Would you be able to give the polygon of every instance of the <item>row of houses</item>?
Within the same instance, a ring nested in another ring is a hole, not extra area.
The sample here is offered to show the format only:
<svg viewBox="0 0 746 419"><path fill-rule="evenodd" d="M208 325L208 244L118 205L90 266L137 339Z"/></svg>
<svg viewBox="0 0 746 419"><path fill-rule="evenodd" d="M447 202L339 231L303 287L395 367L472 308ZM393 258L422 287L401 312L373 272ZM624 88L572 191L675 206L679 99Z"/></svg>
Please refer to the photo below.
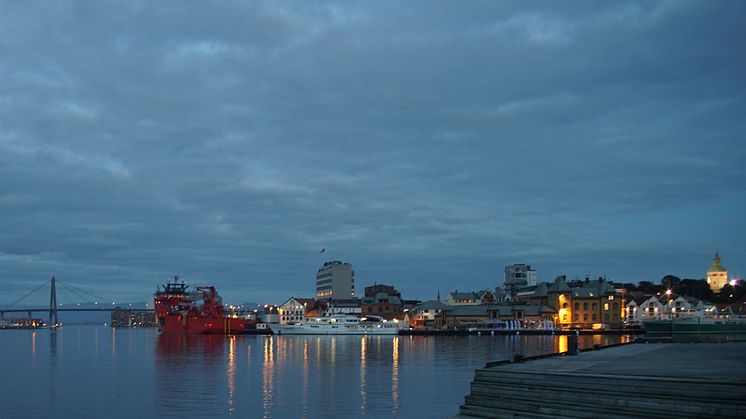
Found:
<svg viewBox="0 0 746 419"><path fill-rule="evenodd" d="M625 323L631 325L639 325L646 320L668 320L699 315L736 315L741 316L746 315L746 303L708 303L693 297L678 296L669 294L662 295L632 295L628 300L625 310Z"/></svg>

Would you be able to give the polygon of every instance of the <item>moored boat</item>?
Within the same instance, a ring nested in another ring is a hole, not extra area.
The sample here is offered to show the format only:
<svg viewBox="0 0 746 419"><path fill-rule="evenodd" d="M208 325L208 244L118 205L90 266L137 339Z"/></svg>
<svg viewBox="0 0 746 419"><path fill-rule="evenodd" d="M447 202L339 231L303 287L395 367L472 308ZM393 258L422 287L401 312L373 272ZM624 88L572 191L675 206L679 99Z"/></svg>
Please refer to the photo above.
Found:
<svg viewBox="0 0 746 419"><path fill-rule="evenodd" d="M197 286L194 292L187 292L189 286L175 277L155 293L155 311L158 324L158 330L163 333L186 334L239 334L244 333L248 325L256 321L226 315L222 301L214 286Z"/></svg>
<svg viewBox="0 0 746 419"><path fill-rule="evenodd" d="M687 334L710 333L746 333L746 318L737 316L693 316L695 317L678 318L667 320L644 320L643 324L647 333L670 334Z"/></svg>
<svg viewBox="0 0 746 419"><path fill-rule="evenodd" d="M389 321L377 316L368 316L361 318L347 314L335 314L329 316L313 317L309 318L304 321L293 324L268 324L274 334L283 335L305 335L309 334L314 335L398 335L401 327L397 320Z"/></svg>

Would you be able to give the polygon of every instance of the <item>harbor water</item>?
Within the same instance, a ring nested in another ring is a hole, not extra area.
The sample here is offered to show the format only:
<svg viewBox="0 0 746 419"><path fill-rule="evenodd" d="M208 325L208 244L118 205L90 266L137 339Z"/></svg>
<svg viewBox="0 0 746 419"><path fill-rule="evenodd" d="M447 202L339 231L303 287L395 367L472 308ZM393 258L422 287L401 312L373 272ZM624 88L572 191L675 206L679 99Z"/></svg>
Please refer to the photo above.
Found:
<svg viewBox="0 0 746 419"><path fill-rule="evenodd" d="M389 417L443 418L457 413L477 369L492 361L512 358L516 355L531 356L567 350L567 336L231 336L159 336L153 328L115 329L103 326L65 326L58 330L0 330L0 358L3 372L0 387L0 418L55 417L97 418L234 416L244 418ZM628 337L612 335L579 336L582 347L623 342Z"/></svg>

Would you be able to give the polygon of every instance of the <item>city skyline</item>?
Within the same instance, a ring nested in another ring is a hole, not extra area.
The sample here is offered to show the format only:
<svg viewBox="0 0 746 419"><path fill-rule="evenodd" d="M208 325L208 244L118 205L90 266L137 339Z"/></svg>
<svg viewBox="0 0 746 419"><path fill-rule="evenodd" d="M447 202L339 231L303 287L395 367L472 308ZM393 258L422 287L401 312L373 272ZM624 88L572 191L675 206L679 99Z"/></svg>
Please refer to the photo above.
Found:
<svg viewBox="0 0 746 419"><path fill-rule="evenodd" d="M406 298L433 299L436 292L500 287L505 266L522 263L536 269L540 283L565 274L568 279L604 276L617 282L659 281L666 274L703 279L717 249L732 276L743 276L746 244L745 190L746 78L744 2L633 2L485 2L469 9L458 3L261 3L187 4L9 3L0 16L0 80L5 88L0 95L0 304L10 303L54 275L100 295L113 288L121 300L140 301L171 276L216 285L226 301L281 302L291 296L314 296L316 270L330 259L352 263L359 289L374 283L393 284Z"/></svg>

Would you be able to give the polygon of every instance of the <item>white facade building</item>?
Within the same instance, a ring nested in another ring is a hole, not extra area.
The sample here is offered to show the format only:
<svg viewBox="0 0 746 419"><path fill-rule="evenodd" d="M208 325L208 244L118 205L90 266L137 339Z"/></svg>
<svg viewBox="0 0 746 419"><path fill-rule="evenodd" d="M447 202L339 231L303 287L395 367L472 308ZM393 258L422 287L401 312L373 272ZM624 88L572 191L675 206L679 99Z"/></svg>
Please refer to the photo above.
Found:
<svg viewBox="0 0 746 419"><path fill-rule="evenodd" d="M330 261L324 263L322 267L318 269L316 277L316 299L351 299L355 297L354 286L354 272L350 264L339 261Z"/></svg>
<svg viewBox="0 0 746 419"><path fill-rule="evenodd" d="M314 306L316 302L312 299L300 298L291 297L278 308L279 320L280 324L293 324L304 320L308 309Z"/></svg>
<svg viewBox="0 0 746 419"><path fill-rule="evenodd" d="M522 264L514 264L505 267L503 288L506 293L513 297L515 297L519 289L527 287L536 286L537 284L537 276L536 272L530 265Z"/></svg>

